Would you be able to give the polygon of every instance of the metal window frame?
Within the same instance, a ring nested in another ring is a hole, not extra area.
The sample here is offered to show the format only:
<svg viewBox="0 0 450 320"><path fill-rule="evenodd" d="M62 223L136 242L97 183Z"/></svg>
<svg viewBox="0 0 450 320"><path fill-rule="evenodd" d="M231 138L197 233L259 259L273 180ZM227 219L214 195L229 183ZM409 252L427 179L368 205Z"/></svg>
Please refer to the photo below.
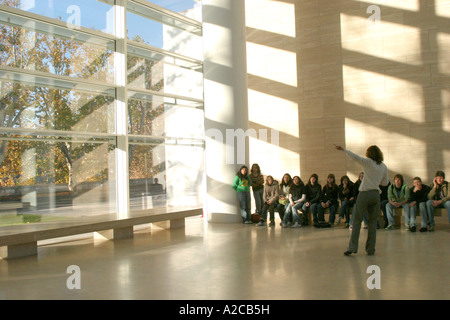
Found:
<svg viewBox="0 0 450 320"><path fill-rule="evenodd" d="M126 19L127 12L132 12L149 19L189 32L198 36L202 36L202 23L144 0L99 0L103 2L112 5L114 9L114 35L108 34L100 31L79 26L73 28L63 21L43 16L0 4L0 23L20 27L33 32L40 32L67 39L78 41L103 48L114 52L114 83L107 83L66 76L62 76L44 72L4 66L0 66L0 80L7 81L17 81L33 85L42 85L54 88L59 88L89 93L100 93L114 97L115 101L115 128L113 133L82 132L34 129L30 128L10 128L0 127L0 140L54 141L56 137L67 141L93 143L114 143L116 147L116 205L119 218L128 216L130 212L128 150L130 144L148 145L187 146L204 148L204 139L179 137L142 136L129 134L127 125L128 99L149 96L157 96L174 100L166 103L183 107L203 109L203 100L177 95L130 88L127 83L127 63L128 51L132 55L140 55L150 59L155 58L163 60L167 58L171 59L174 65L203 73L203 62L199 60L127 39L126 30L127 26ZM145 10L134 12L137 8Z"/></svg>
<svg viewBox="0 0 450 320"><path fill-rule="evenodd" d="M127 10L132 13L155 21L173 27L183 30L198 36L202 36L203 31L202 27L202 23L194 19L185 16L154 4L145 0L127 0Z"/></svg>

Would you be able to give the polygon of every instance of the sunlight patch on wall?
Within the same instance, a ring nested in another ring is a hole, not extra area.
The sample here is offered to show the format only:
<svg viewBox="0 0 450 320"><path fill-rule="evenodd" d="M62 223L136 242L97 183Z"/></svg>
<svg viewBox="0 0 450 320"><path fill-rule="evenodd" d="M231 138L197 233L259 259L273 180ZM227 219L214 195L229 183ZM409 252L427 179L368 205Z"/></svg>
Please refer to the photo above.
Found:
<svg viewBox="0 0 450 320"><path fill-rule="evenodd" d="M446 18L450 18L450 2L446 0L442 1L436 0L435 3L435 7L436 15L442 17ZM442 4L440 3L441 1L442 3Z"/></svg>
<svg viewBox="0 0 450 320"><path fill-rule="evenodd" d="M345 146L347 149L351 150L356 153L358 149L364 150L364 148L367 148L366 143L366 137L365 128L366 124L362 122L348 118L345 118L345 135L346 139Z"/></svg>
<svg viewBox="0 0 450 320"><path fill-rule="evenodd" d="M384 95L384 75L376 72L373 72L345 65L343 65L343 74L344 96L344 100L346 100L347 102L346 93L360 93L351 95L353 97L358 97L359 102L365 101L364 97L367 97L371 95L380 97L380 93Z"/></svg>
<svg viewBox="0 0 450 320"><path fill-rule="evenodd" d="M373 145L378 145L381 149L384 155L384 161L391 172L403 174L406 179L408 173L412 176L420 176L425 179L428 174L427 157L422 156L427 153L427 146L425 142L410 136L410 130L413 130L410 125L397 125L394 131L392 125L378 126L376 124L370 125L363 121L359 121L351 118L346 118L345 123L345 130L346 140L345 147L357 154L364 156L368 146ZM351 167L355 166L349 162Z"/></svg>
<svg viewBox="0 0 450 320"><path fill-rule="evenodd" d="M405 63L416 65L421 65L422 61L411 59L407 61L406 56L421 54L421 33L419 28L408 26L403 24L403 16L400 14L391 14L389 20L399 21L397 22L392 22L384 20L382 15L379 23L371 23L368 19L370 15L368 13L367 18L341 13L342 48L354 52L364 55L352 57L353 56L343 57L345 61L357 61L365 58L375 57Z"/></svg>
<svg viewBox="0 0 450 320"><path fill-rule="evenodd" d="M411 147L410 126L409 124L403 125L392 125L378 126L375 124L371 125L365 122L352 119L346 118L346 145L354 148L358 148L365 152L366 147L373 144L386 147L406 146ZM418 144L423 143L418 140Z"/></svg>
<svg viewBox="0 0 450 320"><path fill-rule="evenodd" d="M450 59L448 53L450 50L450 34L446 33L439 32L437 35L438 57L438 64L439 72L446 75L450 75Z"/></svg>
<svg viewBox="0 0 450 320"><path fill-rule="evenodd" d="M203 37L209 40L208 48L214 48L212 49L204 49L204 60L206 60L221 66L224 66L232 68L233 66L233 60L232 53L230 49L233 45L232 40L232 33L230 29L219 25L208 23L204 23L203 33ZM223 45L225 43L228 45Z"/></svg>
<svg viewBox="0 0 450 320"><path fill-rule="evenodd" d="M220 83L216 81L205 79L204 82L204 99L208 101L216 101L217 108L205 108L205 118L210 120L228 124L233 123L234 120L233 115L229 114L227 105L233 105L233 88L228 85Z"/></svg>
<svg viewBox="0 0 450 320"><path fill-rule="evenodd" d="M255 43L247 42L247 69L248 73L257 76L285 84L290 86L297 87L297 58L296 53L284 50L273 48Z"/></svg>
<svg viewBox="0 0 450 320"><path fill-rule="evenodd" d="M422 156L427 154L427 147L424 142L416 139L412 139L411 143L413 146L406 145L392 146L385 148L384 152L385 158L385 162L391 172L396 174L398 173L402 174L405 180L411 188L412 185L412 179L414 176L418 176L422 178L423 182L428 184L427 178L428 174L427 157ZM406 153L409 156L405 156Z"/></svg>
<svg viewBox="0 0 450 320"><path fill-rule="evenodd" d="M245 3L246 11L246 23L247 27L279 34L292 37L296 37L295 26L295 5L278 1L266 0L246 0Z"/></svg>
<svg viewBox="0 0 450 320"><path fill-rule="evenodd" d="M283 132L293 137L299 138L298 104L292 101L284 99L250 89L248 90L249 112L249 120L269 128L273 128L281 132Z"/></svg>
<svg viewBox="0 0 450 320"><path fill-rule="evenodd" d="M276 180L280 181L285 172L290 173L292 177L300 174L300 157L298 153L290 151L278 146L270 144L270 143L250 137L250 145L249 152L250 156L249 167L254 163L259 163L262 172L265 176L272 175Z"/></svg>
<svg viewBox="0 0 450 320"><path fill-rule="evenodd" d="M402 79L397 77L365 70L344 65L343 70L344 100L352 104L364 107L366 108L365 115L370 115L371 111L379 113L383 115L389 115L393 116L397 119L402 119L415 122L421 122L425 121L425 114L423 108L423 90L421 84L416 83L411 80ZM397 70L398 74L407 74L407 70Z"/></svg>

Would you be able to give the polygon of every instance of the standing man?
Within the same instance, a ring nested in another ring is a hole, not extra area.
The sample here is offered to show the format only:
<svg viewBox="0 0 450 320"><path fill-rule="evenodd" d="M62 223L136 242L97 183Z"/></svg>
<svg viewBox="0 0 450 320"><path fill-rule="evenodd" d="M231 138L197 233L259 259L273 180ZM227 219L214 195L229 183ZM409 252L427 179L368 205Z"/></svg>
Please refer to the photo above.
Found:
<svg viewBox="0 0 450 320"><path fill-rule="evenodd" d="M344 151L348 156L363 166L364 178L359 188L359 194L355 205L352 234L349 243L348 249L343 253L347 256L357 252L361 225L364 213L368 212L368 235L366 243L366 251L368 255L373 255L375 251L376 238L377 218L380 211L380 190L379 186L385 186L389 183L387 166L383 162L384 159L381 150L375 145L369 147L366 152L366 158L361 157L346 149L340 146L334 146L338 151Z"/></svg>

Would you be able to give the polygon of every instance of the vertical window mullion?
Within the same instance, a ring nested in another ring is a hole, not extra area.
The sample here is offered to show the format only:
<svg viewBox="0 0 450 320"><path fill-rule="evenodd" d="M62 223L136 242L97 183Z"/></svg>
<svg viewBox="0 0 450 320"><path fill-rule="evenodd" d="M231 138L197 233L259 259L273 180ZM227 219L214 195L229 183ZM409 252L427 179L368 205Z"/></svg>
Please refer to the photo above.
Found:
<svg viewBox="0 0 450 320"><path fill-rule="evenodd" d="M116 123L117 144L116 149L116 187L117 193L116 197L118 218L122 218L127 217L130 211L129 190L128 171L129 173L128 152L127 107L127 94L126 81L127 62L126 11L126 0L115 0L114 9L114 33L117 38L116 43L116 47L114 60L115 70L115 84L117 85L115 101Z"/></svg>

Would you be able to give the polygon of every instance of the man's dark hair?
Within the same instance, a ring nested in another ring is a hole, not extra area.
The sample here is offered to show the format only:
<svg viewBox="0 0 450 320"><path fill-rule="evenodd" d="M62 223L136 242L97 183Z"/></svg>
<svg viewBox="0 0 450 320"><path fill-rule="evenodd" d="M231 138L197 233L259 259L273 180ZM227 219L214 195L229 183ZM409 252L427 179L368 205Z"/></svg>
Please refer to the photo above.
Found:
<svg viewBox="0 0 450 320"><path fill-rule="evenodd" d="M445 173L444 172L439 170L439 171L436 172L435 177L438 177L439 176L443 178L444 180L445 178Z"/></svg>

